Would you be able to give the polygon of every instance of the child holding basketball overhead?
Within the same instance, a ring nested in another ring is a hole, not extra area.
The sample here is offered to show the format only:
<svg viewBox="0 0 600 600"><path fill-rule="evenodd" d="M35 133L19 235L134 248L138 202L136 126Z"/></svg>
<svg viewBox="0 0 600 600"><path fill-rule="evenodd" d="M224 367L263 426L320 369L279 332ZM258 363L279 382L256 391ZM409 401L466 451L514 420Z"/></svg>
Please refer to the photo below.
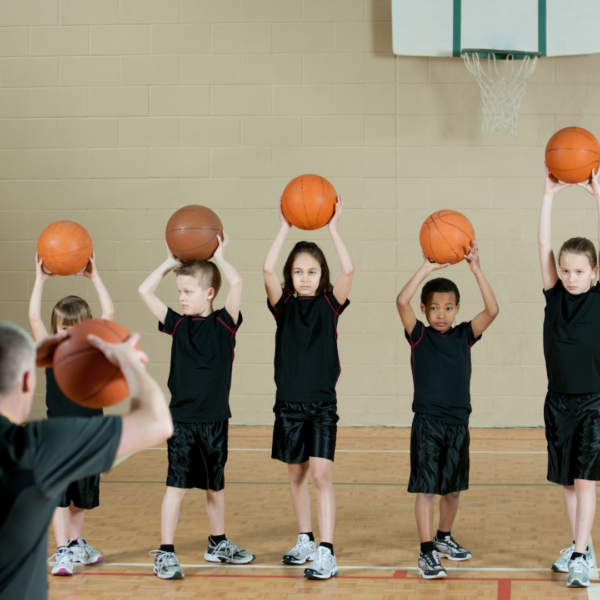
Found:
<svg viewBox="0 0 600 600"><path fill-rule="evenodd" d="M161 510L161 547L150 555L156 555L154 573L161 579L181 579L184 575L175 552L174 539L181 502L188 488L198 488L206 491L206 505L210 528L207 550L203 558L210 562L237 564L246 564L255 560L255 555L236 546L225 535L224 471L228 449L228 420L231 416L229 400L236 333L243 320L240 310L243 282L237 270L224 259L224 252L229 240L224 232L214 255L215 262L197 261L182 263L168 250L168 259L148 276L138 290L144 303L159 322L159 330L172 336L171 364L168 384L171 395L170 409L174 423L174 434L168 441L168 466L167 487ZM183 314L176 313L157 297L155 292L160 282L172 269L176 275L176 283ZM213 302L221 286L219 265L230 285L224 309L214 311Z"/></svg>
<svg viewBox="0 0 600 600"><path fill-rule="evenodd" d="M459 545L450 534L459 504L460 492L468 489L469 467L469 434L471 359L471 348L498 315L499 309L493 292L481 269L477 245L473 240L466 258L479 286L484 302L484 309L472 321L453 326L460 309L460 293L454 282L444 278L431 279L422 287L420 308L430 326L426 327L416 317L410 303L420 284L432 273L450 265L433 263L424 255L424 263L403 288L397 298L397 307L412 351L411 364L414 379L413 420L411 434L411 470L408 491L416 494L415 514L421 545L417 571L424 579L447 577L440 561L440 555L454 561L471 559L471 553ZM433 516L435 495L440 495L440 518L437 534L433 536Z"/></svg>
<svg viewBox="0 0 600 600"><path fill-rule="evenodd" d="M336 507L332 478L338 416L335 387L341 370L337 350L337 320L348 305L354 270L352 259L337 229L343 208L342 199L338 197L335 212L328 225L330 234L341 265L341 273L332 287L327 262L321 249L314 243L302 241L296 244L287 259L283 272L283 290L276 272L278 259L291 226L279 206L281 228L269 250L263 265L263 275L268 298L268 307L277 321L275 364L276 397L272 457L288 464L291 496L300 532L297 543L282 559L285 564L300 565L313 560L312 566L304 571L308 579L329 579L338 572L333 546ZM312 531L308 483L309 471L316 494L321 542L317 550Z"/></svg>
<svg viewBox="0 0 600 600"><path fill-rule="evenodd" d="M573 542L552 565L552 571L569 573L567 585L571 587L589 587L588 568L594 564L588 542L594 520L596 503L596 483L600 478L600 329L598 318L600 311L600 288L593 281L598 271L598 255L593 243L585 238L578 237L567 240L560 249L557 268L551 243L551 219L553 198L555 194L571 184L560 184L546 167L546 177L538 230L539 251L544 293L546 300L544 324L544 351L548 380L548 389L544 406L544 416L548 449L548 480L563 486L563 497ZM578 183L594 196L600 213L600 187L597 173L593 173L590 183Z"/></svg>
<svg viewBox="0 0 600 600"><path fill-rule="evenodd" d="M82 536L85 511L99 506L99 475L76 481L69 486L60 500L52 518L52 524L57 546L56 560L52 570L52 575L73 575L73 562L88 565L103 562L103 556L100 551L88 545ZM63 394L56 383L52 368L46 368L46 401L48 418L63 417L91 417L104 415L102 409L92 409L76 404ZM51 322L52 334L69 329L79 322L92 318L91 309L85 300L76 296L67 296L59 301L52 310ZM35 341L48 337L48 333L41 317L41 306L44 281L56 275L45 272L41 259L36 255L36 277L29 307L29 319ZM102 311L102 318L112 320L115 311L110 296L99 275L95 265L95 256L93 252L85 270L77 274L91 279L98 295Z"/></svg>

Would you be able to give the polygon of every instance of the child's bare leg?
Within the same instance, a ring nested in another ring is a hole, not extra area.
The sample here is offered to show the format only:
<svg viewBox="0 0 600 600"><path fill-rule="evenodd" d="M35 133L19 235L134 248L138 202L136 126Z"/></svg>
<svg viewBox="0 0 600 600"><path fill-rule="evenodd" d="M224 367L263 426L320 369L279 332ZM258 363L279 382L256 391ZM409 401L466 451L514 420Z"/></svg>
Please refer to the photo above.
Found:
<svg viewBox="0 0 600 600"><path fill-rule="evenodd" d="M457 512L459 506L460 492L452 492L441 497L439 505L440 511L439 530L443 532L450 532L452 528Z"/></svg>
<svg viewBox="0 0 600 600"><path fill-rule="evenodd" d="M331 460L317 457L310 457L310 463L311 479L316 495L320 542L324 542L333 544L336 512L335 494L332 479L332 473L333 463Z"/></svg>
<svg viewBox="0 0 600 600"><path fill-rule="evenodd" d="M433 542L433 518L435 494L417 493L415 505L415 514L420 541L421 543L428 542Z"/></svg>
<svg viewBox="0 0 600 600"><path fill-rule="evenodd" d="M54 511L52 519L52 525L57 547L67 546L69 539L69 522L70 518L69 507L57 507Z"/></svg>
<svg viewBox="0 0 600 600"><path fill-rule="evenodd" d="M174 545L174 537L177 525L180 507L181 502L186 492L186 488L177 488L168 486L163 501L161 511L161 545Z"/></svg>
<svg viewBox="0 0 600 600"><path fill-rule="evenodd" d="M596 482L587 480L575 479L575 483L574 487L577 498L577 508L575 530L575 552L585 554L592 528L595 515L596 505Z"/></svg>
<svg viewBox="0 0 600 600"><path fill-rule="evenodd" d="M291 497L300 533L307 533L312 531L311 518L310 498L308 487L309 462L297 464L288 464L288 472L289 476Z"/></svg>
<svg viewBox="0 0 600 600"><path fill-rule="evenodd" d="M576 540L576 526L577 504L577 496L575 490L575 485L563 486L563 498L566 512L572 536L572 540Z"/></svg>
<svg viewBox="0 0 600 600"><path fill-rule="evenodd" d="M84 520L85 514L85 509L75 507L72 502L68 509L69 513L69 524L68 522L69 540L75 541L82 537Z"/></svg>
<svg viewBox="0 0 600 600"><path fill-rule="evenodd" d="M208 489L206 493L206 505L210 528L210 532L213 537L225 535L225 507L224 490L218 491Z"/></svg>

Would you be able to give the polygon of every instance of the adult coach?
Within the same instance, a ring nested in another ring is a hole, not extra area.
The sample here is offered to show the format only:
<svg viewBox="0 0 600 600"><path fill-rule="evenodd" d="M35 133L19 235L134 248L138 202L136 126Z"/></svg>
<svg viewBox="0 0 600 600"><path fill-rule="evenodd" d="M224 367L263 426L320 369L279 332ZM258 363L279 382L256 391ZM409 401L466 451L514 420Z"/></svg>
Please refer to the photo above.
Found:
<svg viewBox="0 0 600 600"><path fill-rule="evenodd" d="M60 418L21 425L29 415L36 384L36 365L42 367L51 365L53 353L62 336L58 334L42 340L36 347L27 333L12 323L0 322L0 547L6 550L0 553L0 600L39 600L47 597L46 553L47 549L47 530L58 498L71 481L109 470L115 458L163 441L172 435L173 425L165 398L157 383L146 373L144 364L147 360L145 354L134 347L140 336L134 335L126 342L115 346L90 335L90 342L104 353L109 360L121 368L131 392L131 411L122 417Z"/></svg>

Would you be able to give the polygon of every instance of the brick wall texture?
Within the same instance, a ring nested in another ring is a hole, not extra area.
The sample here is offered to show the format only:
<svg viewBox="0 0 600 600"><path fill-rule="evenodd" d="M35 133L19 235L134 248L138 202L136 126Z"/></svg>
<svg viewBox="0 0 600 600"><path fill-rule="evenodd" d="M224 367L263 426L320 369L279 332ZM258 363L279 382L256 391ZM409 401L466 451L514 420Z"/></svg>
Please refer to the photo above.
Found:
<svg viewBox="0 0 600 600"><path fill-rule="evenodd" d="M234 424L272 423L274 321L267 308L260 266L278 228L277 201L288 180L312 171L329 178L346 202L340 230L352 253L356 268L351 302L339 323L339 351L343 370L338 385L340 425L409 425L413 387L409 364L410 353L395 306L395 295L421 263L418 233L423 220L434 211L447 208L464 212L474 224L483 267L501 304L500 316L473 350L473 426L541 426L546 380L542 349L543 294L537 259L536 229L543 182L543 147L558 128L577 124L600 133L600 55L540 60L523 100L517 141L504 133L482 134L480 90L460 59L396 57L392 52L390 0L0 0L0 316L29 328L26 309L33 283L36 239L45 226L58 219L72 219L86 227L94 240L99 270L116 304L116 320L142 335L142 344L151 357L150 371L166 390L171 346L137 296L137 286L165 257L164 227L172 211L191 202L209 206L219 214L232 240L226 256L244 276L244 323L238 336L231 400ZM553 240L557 245L575 234L597 239L595 200L581 189L568 189L555 200ZM46 282L43 308L47 324L53 304L67 293L88 298L96 317L100 313L93 287L85 277L63 277ZM443 272L458 283L463 297L461 316L470 320L483 306L475 280L464 263ZM280 265L294 242L305 237L323 245L335 276L339 267L326 229L314 232L291 231ZM178 305L173 274L159 287L159 295L175 309ZM32 415L44 416L43 376ZM222 306L226 286L215 304Z"/></svg>

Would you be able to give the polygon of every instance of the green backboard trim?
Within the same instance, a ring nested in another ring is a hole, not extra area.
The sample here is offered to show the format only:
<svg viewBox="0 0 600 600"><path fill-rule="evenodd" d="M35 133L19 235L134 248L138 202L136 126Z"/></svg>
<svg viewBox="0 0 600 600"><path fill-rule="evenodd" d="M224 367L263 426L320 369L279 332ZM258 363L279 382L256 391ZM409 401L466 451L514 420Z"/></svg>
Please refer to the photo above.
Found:
<svg viewBox="0 0 600 600"><path fill-rule="evenodd" d="M542 56L547 56L547 31L546 22L547 18L546 5L546 0L538 0L538 50Z"/></svg>
<svg viewBox="0 0 600 600"><path fill-rule="evenodd" d="M461 0L453 0L453 57L460 57L461 55Z"/></svg>

